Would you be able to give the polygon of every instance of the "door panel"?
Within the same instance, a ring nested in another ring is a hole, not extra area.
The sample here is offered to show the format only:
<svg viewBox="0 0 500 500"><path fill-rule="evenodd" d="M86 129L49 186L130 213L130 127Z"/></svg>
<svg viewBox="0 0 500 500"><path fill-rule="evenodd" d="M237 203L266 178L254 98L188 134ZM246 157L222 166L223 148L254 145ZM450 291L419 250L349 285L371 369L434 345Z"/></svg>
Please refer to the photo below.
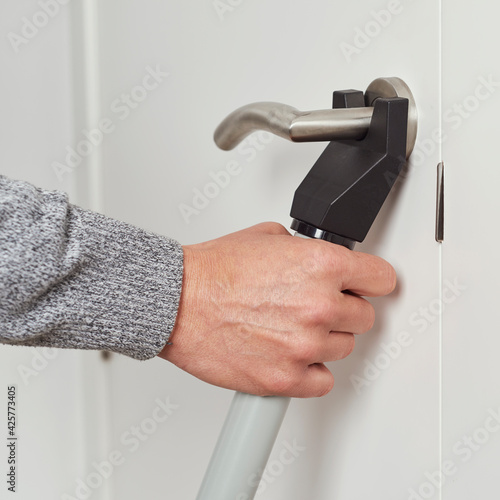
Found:
<svg viewBox="0 0 500 500"><path fill-rule="evenodd" d="M259 133L236 152L220 152L212 142L212 133L221 118L240 105L259 100L280 101L304 110L329 107L333 89L364 88L379 76L398 76L408 81L419 107L419 137L414 158L391 195L367 239L358 249L383 256L393 263L399 275L399 285L392 297L374 301L379 315L373 332L357 339L356 349L348 359L329 365L337 381L334 389L325 399L293 401L274 450L259 498L317 499L346 498L408 498L421 479L421 470L439 465L439 316L422 313L440 297L439 246L434 240L435 168L439 160L439 149L422 143L439 129L439 10L436 1L367 3L318 0L292 5L284 0L272 2L160 2L149 0L140 3L111 1L99 4L102 90L102 116L113 118L116 128L103 142L104 209L109 215L178 239L182 244L203 241L268 219L290 225L288 214L294 190L326 145L322 144L294 144ZM158 359L142 364L116 356L111 360L113 425L112 448L122 451L126 459L111 477L116 498L194 498L233 394L207 385ZM166 398L179 407L133 452L126 433L152 415L157 400ZM238 163L238 173L202 208L183 216L180 206L194 207L193 200L231 160ZM146 92L135 89L151 71L161 72L155 89ZM294 460L286 464L280 458L287 446L295 449ZM123 93L137 96L128 105ZM214 5L228 7L217 12Z"/></svg>

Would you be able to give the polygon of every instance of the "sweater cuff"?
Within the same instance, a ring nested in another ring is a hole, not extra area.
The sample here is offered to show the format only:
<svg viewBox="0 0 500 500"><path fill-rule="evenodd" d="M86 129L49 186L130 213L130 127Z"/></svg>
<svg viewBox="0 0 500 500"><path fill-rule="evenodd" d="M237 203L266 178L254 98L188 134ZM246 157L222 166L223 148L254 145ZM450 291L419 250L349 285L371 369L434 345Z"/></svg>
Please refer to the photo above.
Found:
<svg viewBox="0 0 500 500"><path fill-rule="evenodd" d="M176 241L78 207L70 205L68 216L68 240L77 244L69 253L78 254L78 264L71 274L59 285L49 332L35 340L33 344L68 348L109 350L140 360L152 358L160 352L167 342L175 324L182 286L183 270L183 247ZM45 304L44 314L50 314L50 307Z"/></svg>

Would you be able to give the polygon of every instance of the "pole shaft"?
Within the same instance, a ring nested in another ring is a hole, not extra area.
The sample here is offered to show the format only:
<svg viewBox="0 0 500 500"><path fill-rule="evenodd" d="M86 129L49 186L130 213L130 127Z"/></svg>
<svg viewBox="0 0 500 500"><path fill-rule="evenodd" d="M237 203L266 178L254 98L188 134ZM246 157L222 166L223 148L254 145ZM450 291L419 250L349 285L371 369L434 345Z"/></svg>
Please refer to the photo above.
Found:
<svg viewBox="0 0 500 500"><path fill-rule="evenodd" d="M253 500L258 486L290 402L290 398L273 396L263 397L236 392L196 500Z"/></svg>

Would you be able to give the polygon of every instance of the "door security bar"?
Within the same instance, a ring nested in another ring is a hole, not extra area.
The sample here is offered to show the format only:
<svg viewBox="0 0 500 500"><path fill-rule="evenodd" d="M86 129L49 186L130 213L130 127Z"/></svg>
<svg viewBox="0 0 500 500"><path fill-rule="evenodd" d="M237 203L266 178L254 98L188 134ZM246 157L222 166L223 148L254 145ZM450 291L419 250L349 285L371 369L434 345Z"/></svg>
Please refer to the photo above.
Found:
<svg viewBox="0 0 500 500"><path fill-rule="evenodd" d="M238 109L226 117L217 128L214 135L215 142L223 150L230 150L254 130L265 130L293 141L331 141L295 193L291 211L293 221L291 226L297 236L323 239L353 249L356 242L362 242L414 147L417 131L417 111L412 92L400 78L378 78L370 84L365 93L356 90L336 91L333 96L333 109L303 112L279 103L254 103ZM236 392L196 500L253 500L263 473L290 401L288 397L262 397Z"/></svg>

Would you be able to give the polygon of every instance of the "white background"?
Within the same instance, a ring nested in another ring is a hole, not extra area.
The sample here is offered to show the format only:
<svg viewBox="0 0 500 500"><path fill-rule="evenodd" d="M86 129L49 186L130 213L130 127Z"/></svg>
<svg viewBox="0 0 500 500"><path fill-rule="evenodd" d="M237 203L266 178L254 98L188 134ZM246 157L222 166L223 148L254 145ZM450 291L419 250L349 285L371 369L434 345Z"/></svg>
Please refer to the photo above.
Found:
<svg viewBox="0 0 500 500"><path fill-rule="evenodd" d="M426 0L399 2L283 1L223 2L230 8L218 12L211 0L78 2L60 7L60 11L16 52L6 35L21 32L24 15L30 20L41 7L37 2L6 2L2 7L2 77L1 172L50 189L66 190L74 202L187 243L202 241L269 219L290 225L288 214L294 190L322 151L323 144L292 144L277 138L228 153L216 149L211 136L220 119L238 106L260 100L283 102L304 110L329 108L333 89L364 88L378 76L397 76L409 83L419 106L419 135L415 153L360 250L382 255L397 268L399 287L390 297L374 301L379 315L373 331L359 339L351 357L329 365L336 379L334 391L320 400L293 400L277 442L261 499L381 499L494 497L500 446L496 430L481 432L490 411L499 409L495 298L499 273L495 248L498 172L495 153L497 94L494 88L484 100L473 99L480 79L500 81L496 60L496 7L485 1L475 3ZM3 347L0 352L2 385L17 384L19 396L19 499L76 497L77 480L85 480L112 451L119 451L125 459L98 488L91 488L91 499L194 499L232 396L229 391L209 386L159 359L141 363L115 354L107 363L96 353L61 352L52 360L36 365L34 349ZM82 129L93 128L105 116L117 126L83 163L59 181L51 165L83 138ZM211 181L210 173L224 169L229 161L238 161L242 172L187 223L178 207L192 204L193 196ZM158 67L170 74L122 120L112 104L140 84L148 69ZM152 417L158 397L178 406L133 453L123 436ZM446 163L446 234L442 246L434 241L436 166L440 160ZM384 368L377 370L387 358L382 347L395 341L405 331L411 343ZM280 464L280 450L295 441L302 449L292 464ZM444 459L452 462L441 492L433 483ZM19 366L40 366L37 376L21 377ZM366 377L369 365L373 376L361 388L352 383L352 376ZM471 23L471 12L480 13L481 22ZM346 44L358 49L346 58ZM449 282L462 286L456 294L450 289ZM470 444L459 444L466 436L475 436Z"/></svg>

